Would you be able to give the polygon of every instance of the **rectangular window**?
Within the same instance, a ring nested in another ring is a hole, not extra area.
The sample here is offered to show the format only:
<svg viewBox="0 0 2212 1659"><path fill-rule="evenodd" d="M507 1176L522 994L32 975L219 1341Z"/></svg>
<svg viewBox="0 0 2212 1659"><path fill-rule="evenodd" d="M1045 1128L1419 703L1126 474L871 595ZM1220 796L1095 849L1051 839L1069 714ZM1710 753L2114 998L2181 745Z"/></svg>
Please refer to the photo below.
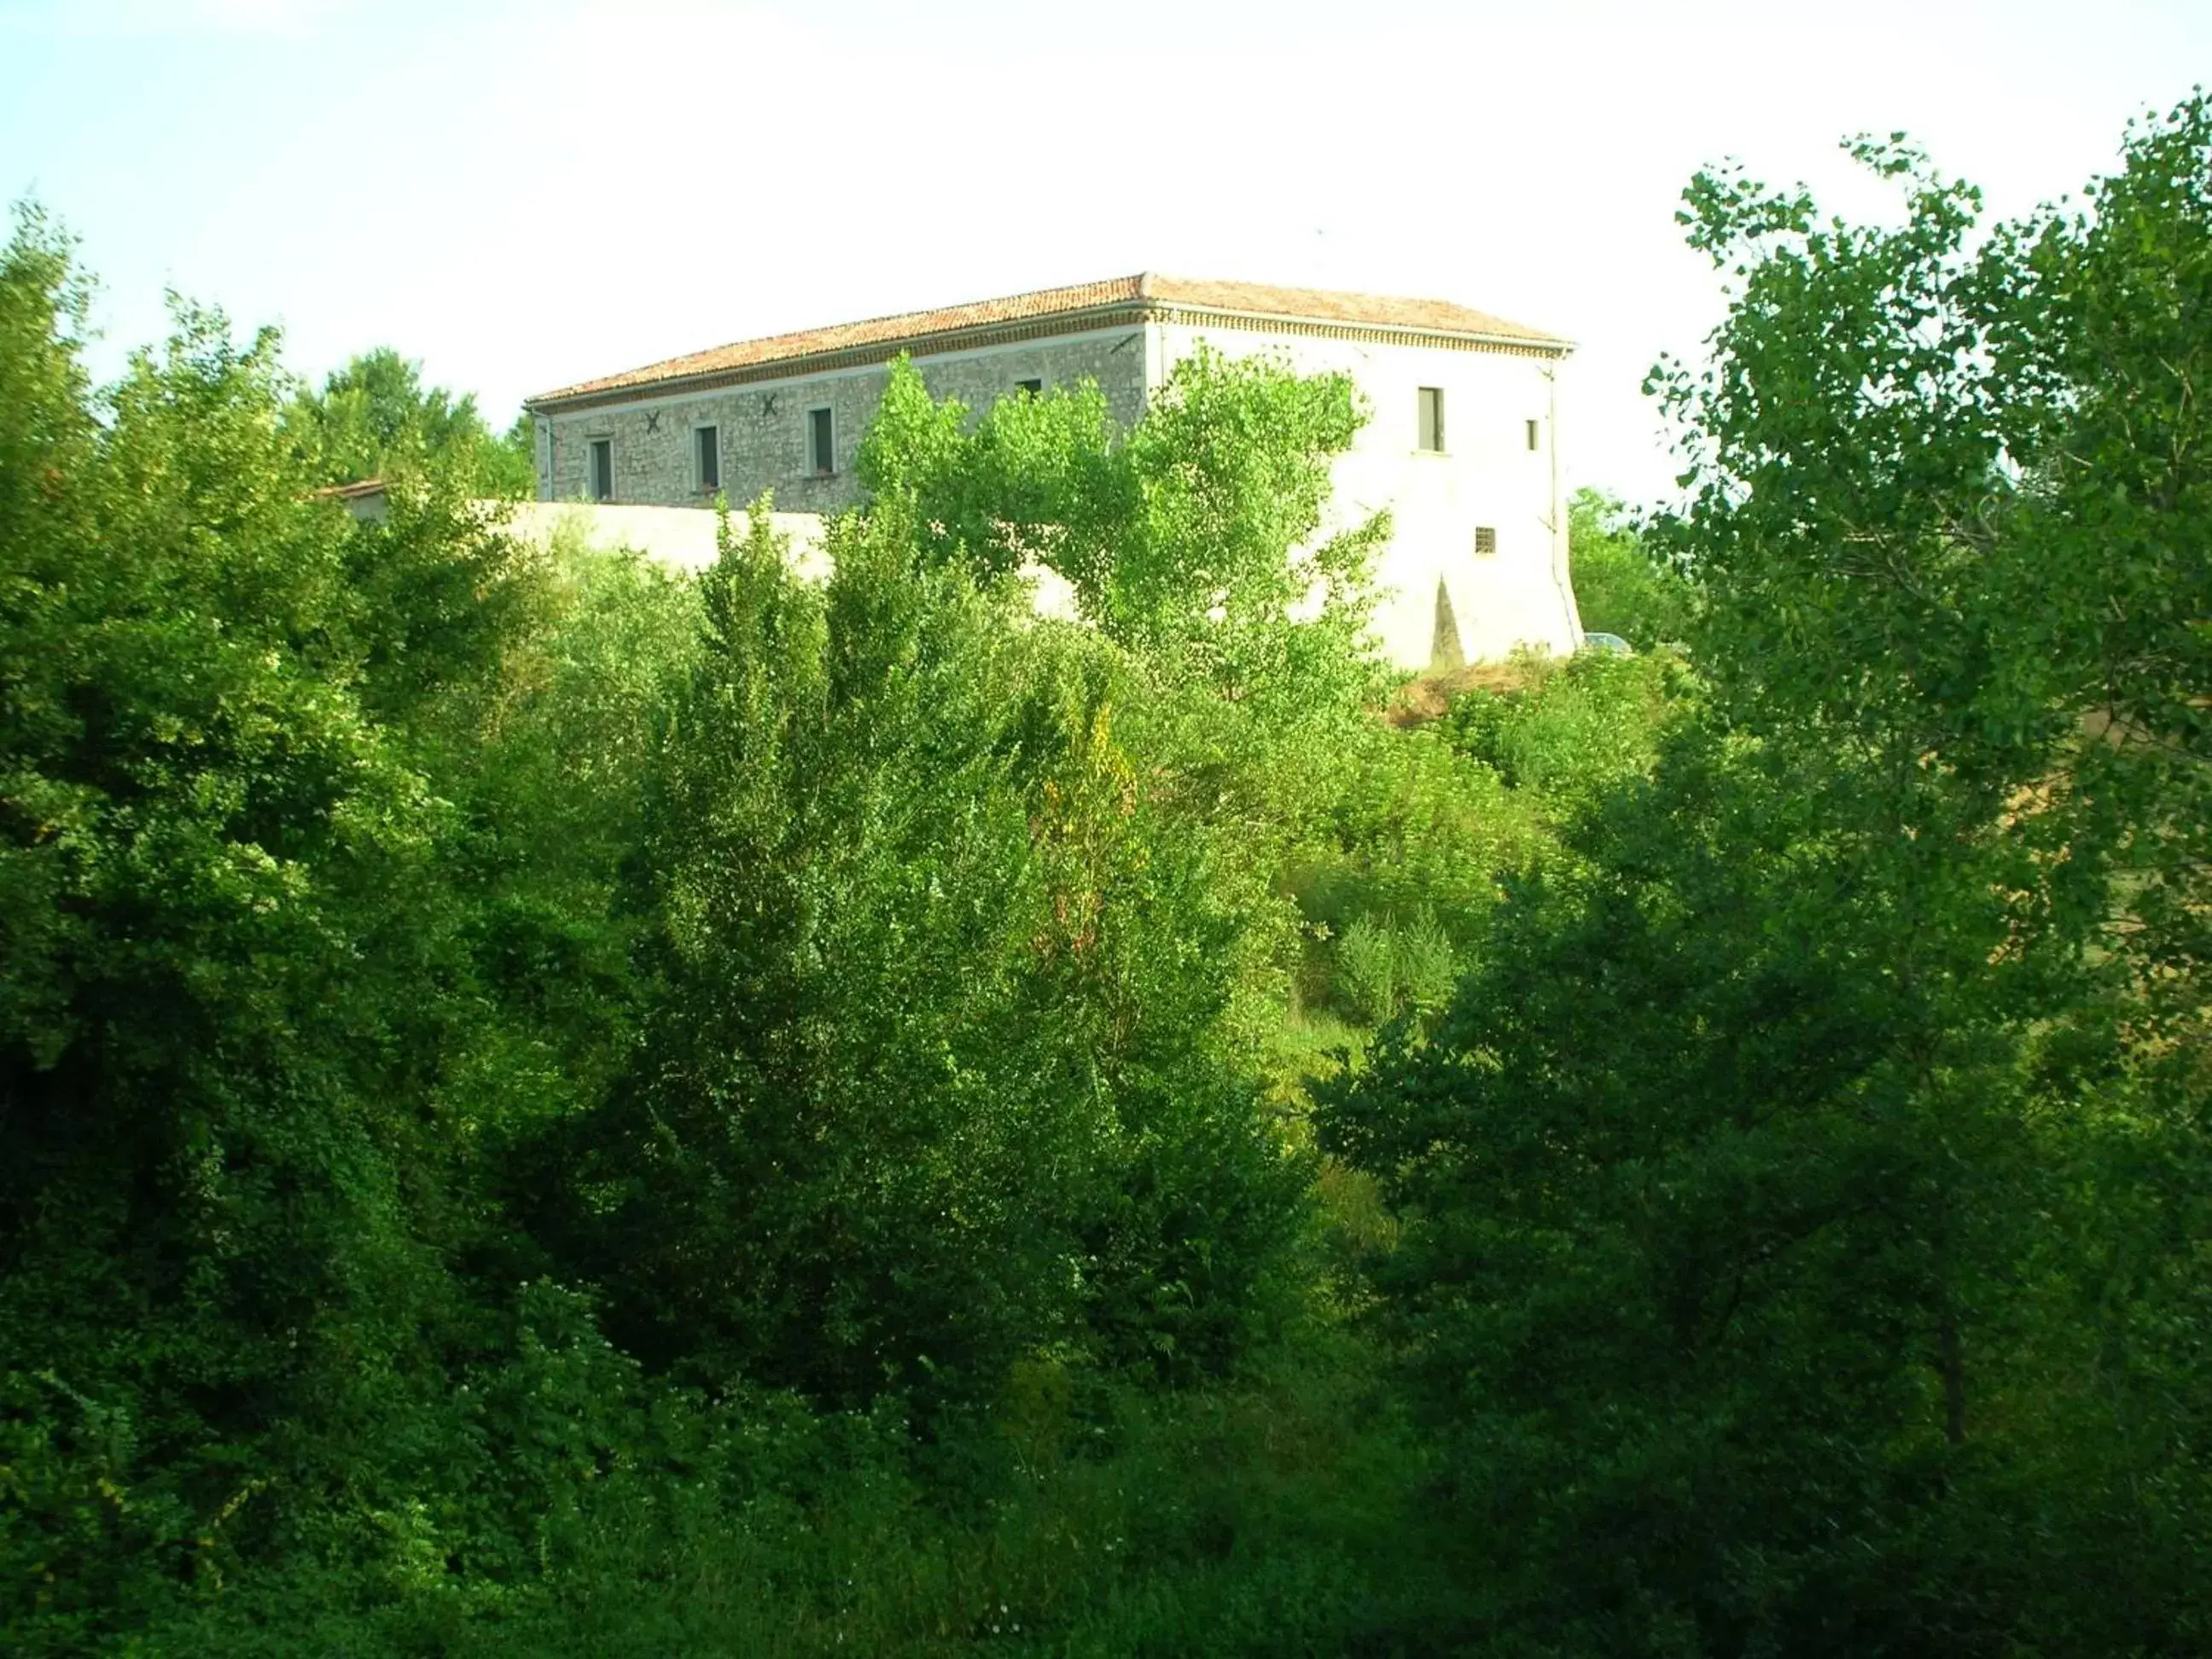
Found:
<svg viewBox="0 0 2212 1659"><path fill-rule="evenodd" d="M1444 450L1444 416L1443 388L1420 386L1418 392L1418 447L1425 452L1441 453Z"/></svg>
<svg viewBox="0 0 2212 1659"><path fill-rule="evenodd" d="M1494 555L1497 550L1496 531L1493 526L1476 526L1474 532L1474 551L1479 556Z"/></svg>
<svg viewBox="0 0 2212 1659"><path fill-rule="evenodd" d="M1532 418L1526 421L1526 447L1531 453L1538 451L1540 446L1540 421Z"/></svg>
<svg viewBox="0 0 2212 1659"><path fill-rule="evenodd" d="M1042 379L1024 379L1017 380L1016 385L1018 390L1033 397L1041 396L1043 389L1043 382Z"/></svg>
<svg viewBox="0 0 2212 1659"><path fill-rule="evenodd" d="M719 427L713 425L704 425L695 428L696 489L702 492L714 492L720 488Z"/></svg>
<svg viewBox="0 0 2212 1659"><path fill-rule="evenodd" d="M594 501L611 501L614 493L611 438L591 440L588 452L589 462L588 494Z"/></svg>
<svg viewBox="0 0 2212 1659"><path fill-rule="evenodd" d="M809 465L816 476L830 476L835 471L833 410L825 407L809 410Z"/></svg>

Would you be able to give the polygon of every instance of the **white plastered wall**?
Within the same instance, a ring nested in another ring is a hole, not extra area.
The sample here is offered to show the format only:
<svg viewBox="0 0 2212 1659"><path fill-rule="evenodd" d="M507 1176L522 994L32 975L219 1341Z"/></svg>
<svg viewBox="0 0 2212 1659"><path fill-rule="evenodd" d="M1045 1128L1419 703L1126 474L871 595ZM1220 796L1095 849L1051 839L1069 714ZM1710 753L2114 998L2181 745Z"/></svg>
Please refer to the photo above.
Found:
<svg viewBox="0 0 2212 1659"><path fill-rule="evenodd" d="M584 546L600 550L629 549L659 562L695 574L714 562L719 555L721 515L714 510L689 507L537 501L486 501L477 504L484 516L519 540L538 546L549 545L557 535L574 535ZM827 583L833 574L826 520L819 514L776 512L770 514L771 531L785 539L790 569L802 580L817 584ZM1036 616L1068 621L1079 620L1080 613L1073 586L1054 571L1033 564L1024 568ZM751 525L749 511L733 507L728 515L732 535L743 538ZM381 519L380 498L374 516Z"/></svg>
<svg viewBox="0 0 2212 1659"><path fill-rule="evenodd" d="M1521 646L1566 653L1579 645L1581 629L1568 577L1565 507L1559 487L1556 358L1289 335L1161 322L1146 355L1157 381L1201 341L1225 356L1276 355L1300 373L1339 372L1350 375L1369 403L1369 422L1334 469L1334 529L1361 521L1378 508L1391 511L1395 532L1378 564L1377 635L1389 659L1409 671L1457 665L1438 626L1439 586L1448 599L1457 657L1467 661L1502 659ZM1444 394L1444 443L1441 453L1419 447L1419 388L1440 387ZM1495 532L1495 552L1477 554L1476 530L1486 526ZM1537 447L1529 448L1528 422L1537 422Z"/></svg>

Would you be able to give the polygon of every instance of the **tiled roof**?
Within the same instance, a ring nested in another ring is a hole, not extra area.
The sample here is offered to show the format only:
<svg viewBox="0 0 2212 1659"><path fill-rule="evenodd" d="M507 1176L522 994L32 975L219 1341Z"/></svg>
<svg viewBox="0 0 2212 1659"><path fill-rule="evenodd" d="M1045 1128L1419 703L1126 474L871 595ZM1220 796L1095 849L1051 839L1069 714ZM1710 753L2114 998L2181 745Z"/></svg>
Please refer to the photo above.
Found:
<svg viewBox="0 0 2212 1659"><path fill-rule="evenodd" d="M1171 306L1294 319L1352 324L1565 347L1567 341L1528 326L1446 301L1290 288L1241 283L1200 280L1150 274L1134 279L1143 296Z"/></svg>
<svg viewBox="0 0 2212 1659"><path fill-rule="evenodd" d="M1286 322L1370 328L1455 337L1501 345L1564 352L1569 343L1559 337L1448 301L1176 277L1147 273L734 343L545 392L528 400L535 407L737 372L825 355L873 348L884 350L973 330L1066 319L1070 331L1086 325L1092 313L1121 311L1184 310Z"/></svg>

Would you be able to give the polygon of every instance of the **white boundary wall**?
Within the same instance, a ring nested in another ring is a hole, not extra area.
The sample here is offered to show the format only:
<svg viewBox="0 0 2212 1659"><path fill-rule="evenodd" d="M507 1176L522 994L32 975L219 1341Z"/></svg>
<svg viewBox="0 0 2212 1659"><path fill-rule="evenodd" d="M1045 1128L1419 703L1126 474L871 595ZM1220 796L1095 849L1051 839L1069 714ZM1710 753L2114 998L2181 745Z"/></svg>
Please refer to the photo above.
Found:
<svg viewBox="0 0 2212 1659"><path fill-rule="evenodd" d="M708 508L527 501L484 504L489 512L507 509L505 528L518 539L538 545L548 544L559 530L576 536L587 546L600 549L629 548L662 562L692 572L704 568L717 557L719 514ZM793 566L809 580L826 580L830 568L823 547L825 523L820 514L777 512L770 516L775 532L789 538ZM732 534L742 538L749 526L745 511L733 508L729 515Z"/></svg>
<svg viewBox="0 0 2212 1659"><path fill-rule="evenodd" d="M711 564L718 555L719 514L708 508L541 502L483 502L488 515L506 510L505 530L518 539L543 547L563 530L596 549L627 548L659 562L694 573ZM832 572L825 545L825 520L821 514L776 512L769 516L775 533L787 538L792 567L803 580L824 583ZM1074 621L1079 615L1073 587L1054 571L1034 566L1024 573L1030 582L1037 615ZM749 514L733 507L729 516L732 535L742 537L749 531Z"/></svg>

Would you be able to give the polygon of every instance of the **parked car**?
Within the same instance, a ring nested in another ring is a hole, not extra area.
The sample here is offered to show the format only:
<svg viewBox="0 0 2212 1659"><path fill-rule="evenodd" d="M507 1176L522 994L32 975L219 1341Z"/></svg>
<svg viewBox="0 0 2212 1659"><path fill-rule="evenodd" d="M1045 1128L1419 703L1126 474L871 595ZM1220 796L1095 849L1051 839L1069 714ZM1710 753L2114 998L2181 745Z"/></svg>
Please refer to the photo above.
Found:
<svg viewBox="0 0 2212 1659"><path fill-rule="evenodd" d="M1620 655L1635 655L1634 648L1622 637L1613 632L1584 632L1580 648L1583 651Z"/></svg>

